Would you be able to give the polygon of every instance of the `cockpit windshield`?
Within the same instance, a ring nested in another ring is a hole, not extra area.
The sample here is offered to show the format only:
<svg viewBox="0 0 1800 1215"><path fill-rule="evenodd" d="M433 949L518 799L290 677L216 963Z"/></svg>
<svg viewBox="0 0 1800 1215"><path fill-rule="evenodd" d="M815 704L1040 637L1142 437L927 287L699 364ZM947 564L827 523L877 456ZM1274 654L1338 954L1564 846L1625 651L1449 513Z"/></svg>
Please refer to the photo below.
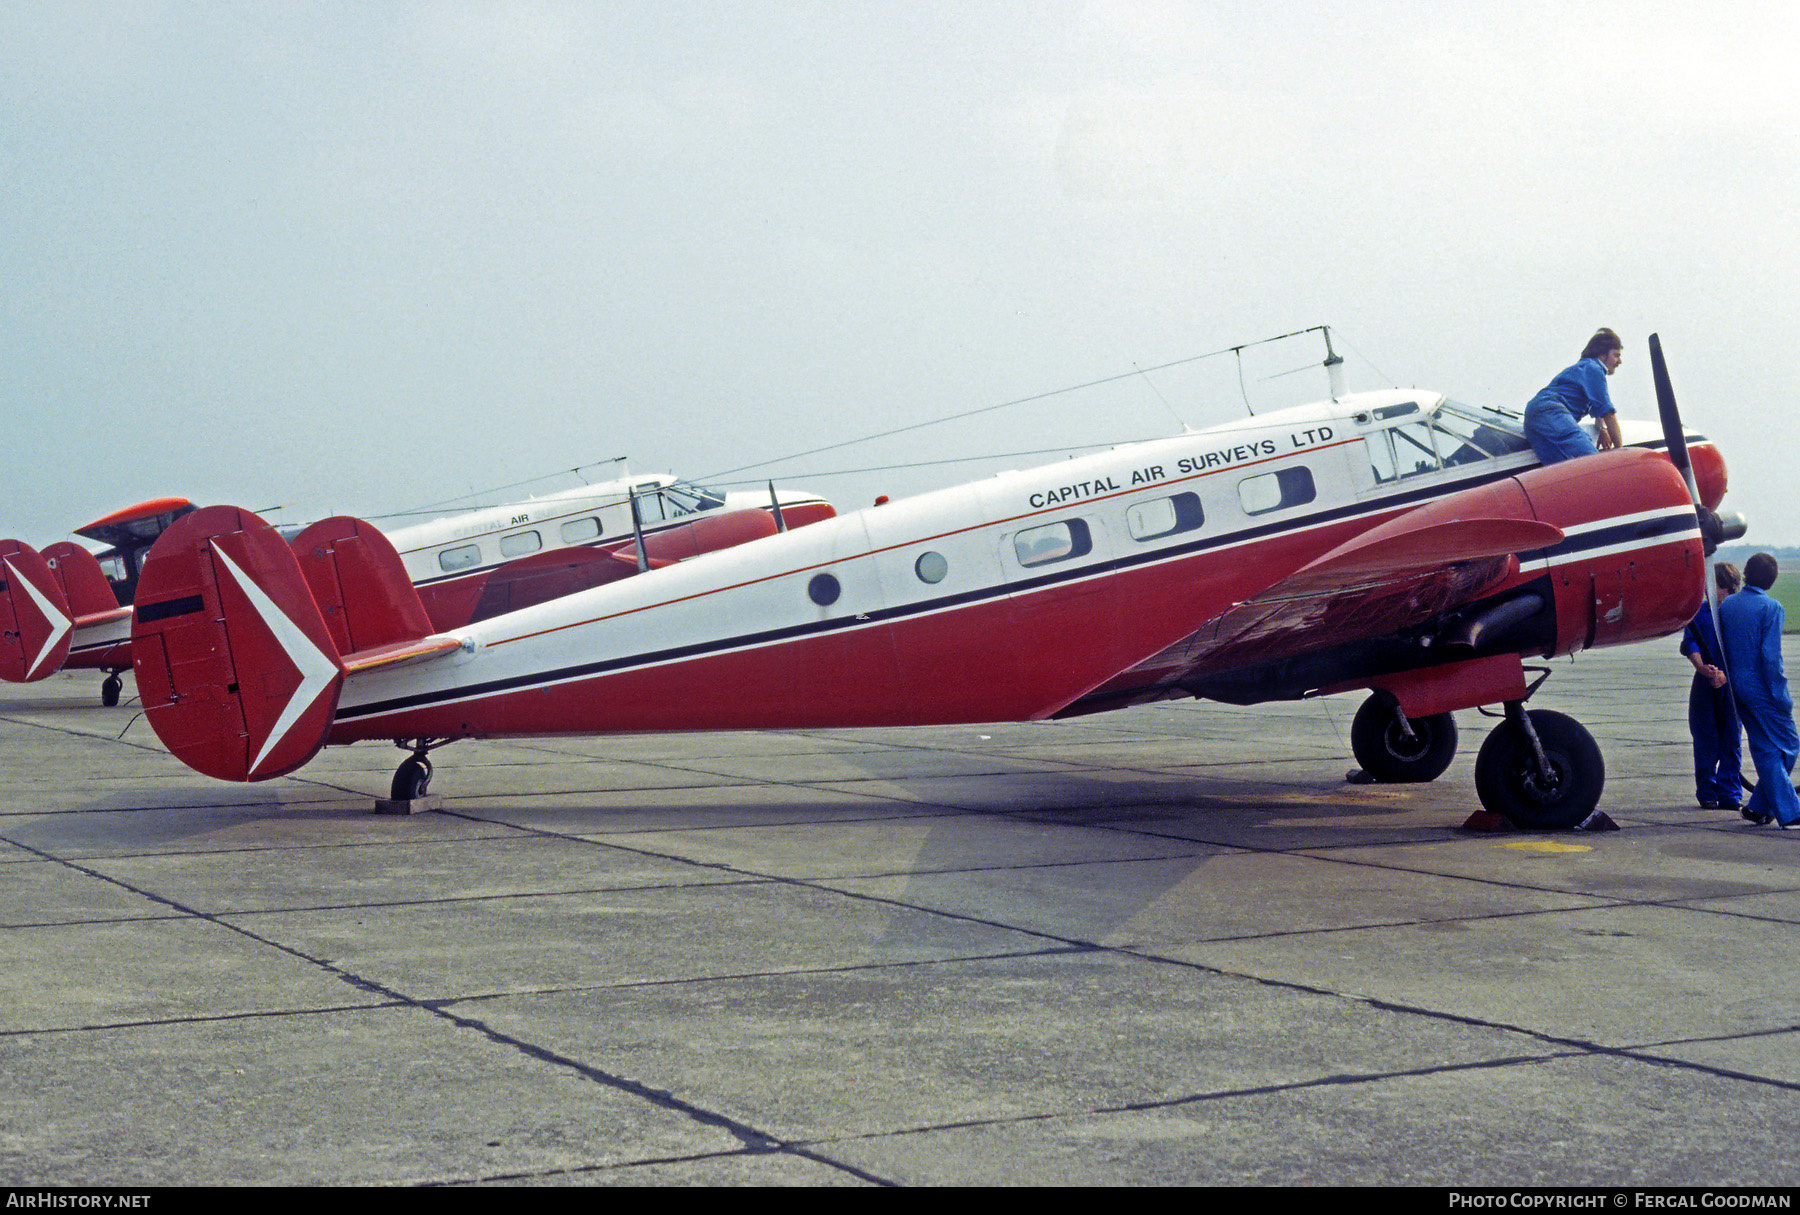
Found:
<svg viewBox="0 0 1800 1215"><path fill-rule="evenodd" d="M1498 457L1530 449L1517 419L1495 410L1481 409L1446 400L1434 415L1434 427L1449 441L1439 444L1447 465L1463 464L1489 457Z"/></svg>
<svg viewBox="0 0 1800 1215"><path fill-rule="evenodd" d="M701 512L722 507L725 502L724 496L716 491L692 483L676 482L662 488L661 492L667 499L670 517Z"/></svg>

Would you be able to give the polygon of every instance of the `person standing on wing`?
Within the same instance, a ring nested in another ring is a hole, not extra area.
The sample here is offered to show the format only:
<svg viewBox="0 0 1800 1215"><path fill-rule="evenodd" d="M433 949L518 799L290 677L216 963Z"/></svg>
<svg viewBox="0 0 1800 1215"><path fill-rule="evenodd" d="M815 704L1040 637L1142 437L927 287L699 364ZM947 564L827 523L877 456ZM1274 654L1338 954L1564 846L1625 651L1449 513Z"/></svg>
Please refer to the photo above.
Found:
<svg viewBox="0 0 1800 1215"><path fill-rule="evenodd" d="M1525 435L1541 463L1546 466L1585 455L1595 454L1597 449L1579 425L1581 418L1593 416L1600 450L1618 448L1622 443L1616 412L1610 400L1606 380L1622 362L1622 341L1614 331L1601 327L1587 343L1578 362L1560 373L1528 403L1524 416Z"/></svg>

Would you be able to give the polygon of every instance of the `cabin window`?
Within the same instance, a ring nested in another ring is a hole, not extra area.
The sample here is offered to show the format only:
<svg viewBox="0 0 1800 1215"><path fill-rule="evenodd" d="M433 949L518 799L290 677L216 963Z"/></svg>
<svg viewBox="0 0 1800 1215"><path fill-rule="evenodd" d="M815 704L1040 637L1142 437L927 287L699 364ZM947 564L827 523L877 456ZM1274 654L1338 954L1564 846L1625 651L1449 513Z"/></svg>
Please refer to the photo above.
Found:
<svg viewBox="0 0 1800 1215"><path fill-rule="evenodd" d="M947 576L948 564L943 554L933 551L928 551L921 554L915 562L915 573L920 580L928 584L937 584Z"/></svg>
<svg viewBox="0 0 1800 1215"><path fill-rule="evenodd" d="M470 568L480 564L481 558L479 546L474 543L444 550L440 553L439 560L440 568L445 571L454 571Z"/></svg>
<svg viewBox="0 0 1800 1215"><path fill-rule="evenodd" d="M1241 503L1246 514L1255 515L1312 502L1316 496L1315 484L1309 468L1301 465L1249 478L1239 482L1238 489Z"/></svg>
<svg viewBox="0 0 1800 1215"><path fill-rule="evenodd" d="M1034 567L1076 558L1088 554L1092 548L1091 532L1086 522L1080 519L1070 519L1020 532L1014 536L1015 553L1021 566Z"/></svg>
<svg viewBox="0 0 1800 1215"><path fill-rule="evenodd" d="M502 536L499 542L501 556L508 558L520 557L539 550L542 546L541 534L536 529Z"/></svg>
<svg viewBox="0 0 1800 1215"><path fill-rule="evenodd" d="M816 574L808 583L808 596L818 606L828 606L836 602L841 593L841 585L836 577L828 573Z"/></svg>
<svg viewBox="0 0 1800 1215"><path fill-rule="evenodd" d="M598 537L603 533L598 518L589 517L573 520L562 524L560 530L561 540L566 544L579 544Z"/></svg>
<svg viewBox="0 0 1800 1215"><path fill-rule="evenodd" d="M1135 540L1142 542L1200 528L1204 522L1204 515L1198 496L1190 492L1184 492L1170 497L1139 503L1129 508L1126 514L1128 531Z"/></svg>

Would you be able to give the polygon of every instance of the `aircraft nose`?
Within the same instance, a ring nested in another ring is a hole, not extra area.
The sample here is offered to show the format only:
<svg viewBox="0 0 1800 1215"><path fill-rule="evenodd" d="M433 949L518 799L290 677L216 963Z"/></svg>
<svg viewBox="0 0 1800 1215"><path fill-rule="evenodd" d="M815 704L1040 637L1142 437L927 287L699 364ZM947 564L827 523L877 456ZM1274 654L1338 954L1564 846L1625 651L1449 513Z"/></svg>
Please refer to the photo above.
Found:
<svg viewBox="0 0 1800 1215"><path fill-rule="evenodd" d="M1721 452L1709 441L1702 440L1696 441L1690 440L1689 454L1696 485L1703 504L1710 510L1716 511L1728 488L1727 468Z"/></svg>

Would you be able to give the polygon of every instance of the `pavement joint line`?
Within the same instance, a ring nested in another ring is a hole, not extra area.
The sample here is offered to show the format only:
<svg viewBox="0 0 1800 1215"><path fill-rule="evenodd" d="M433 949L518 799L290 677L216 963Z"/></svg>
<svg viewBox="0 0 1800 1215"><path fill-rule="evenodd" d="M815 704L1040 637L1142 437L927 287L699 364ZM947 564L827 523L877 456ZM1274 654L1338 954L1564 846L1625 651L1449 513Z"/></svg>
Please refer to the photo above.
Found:
<svg viewBox="0 0 1800 1215"><path fill-rule="evenodd" d="M116 736L109 733L91 733L0 713L0 723L19 725L40 729L74 738L116 743L147 752L168 754L167 750L159 744L154 745L125 739L122 732ZM141 710L124 729L128 731L142 715Z"/></svg>
<svg viewBox="0 0 1800 1215"><path fill-rule="evenodd" d="M569 833L570 838L591 839L600 836L650 835L683 832L760 829L788 827L835 826L849 823L922 821L936 816L925 814L902 814L889 812L823 817L803 817L742 823L644 826L607 828L602 830ZM463 799L458 799L459 810L439 813L454 813L471 821L488 822L518 830L529 829L500 818L488 818L459 808ZM918 803L901 803L893 809L898 810Z"/></svg>
<svg viewBox="0 0 1800 1215"><path fill-rule="evenodd" d="M686 976L601 983L572 984L471 993L438 999L432 1002L446 1008L466 1002L484 1002L522 997L573 995L596 992L694 986L721 982L738 983L746 980L777 979L959 965L988 961L1002 961L1080 955L1099 951L1098 947L1074 947L1054 946L1035 949L958 955L949 957L906 959L789 969Z"/></svg>
<svg viewBox="0 0 1800 1215"><path fill-rule="evenodd" d="M420 1010L472 1031L535 1059L573 1071L591 1081L627 1093L702 1124L726 1130L748 1146L769 1150L782 1150L774 1137L719 1114L685 1101L664 1090L612 1074L440 1008L379 981L355 973L343 967L209 913L188 907L178 901L68 861L58 861L70 868L182 912L192 918L215 925L286 954L343 981L355 989ZM49 860L59 859L42 853Z"/></svg>
<svg viewBox="0 0 1800 1215"><path fill-rule="evenodd" d="M1640 1048L1611 1046L1585 1039L1557 1035L1527 1027L1402 1002L1386 998L1363 995L1288 980L1248 974L1185 959L1164 957L1126 948L1125 954L1225 977L1243 979L1266 986L1355 1002L1380 1010L1492 1031L1516 1034L1585 1055L1623 1058L1722 1078L1737 1079L1783 1090L1800 1091L1800 1081L1748 1075L1712 1066L1638 1053Z"/></svg>
<svg viewBox="0 0 1800 1215"><path fill-rule="evenodd" d="M108 852L85 853L78 850L53 859L101 861L224 856L250 854L325 851L337 849L406 847L440 847L460 842L481 843L503 842L512 834L522 833L520 829L501 822L493 822L494 827L503 828L490 834L416 839L404 838L309 842L298 841L256 846L237 846L112 853ZM38 863L35 858L0 858L0 863ZM0 835L0 842L26 847L8 836Z"/></svg>
<svg viewBox="0 0 1800 1215"><path fill-rule="evenodd" d="M140 916L113 916L51 921L6 923L0 925L0 930L12 931L16 930L49 929L102 926L116 924L142 924L179 921L189 918L185 913L170 912L163 914L155 914Z"/></svg>
<svg viewBox="0 0 1800 1215"><path fill-rule="evenodd" d="M1373 1073L1333 1075L1233 1089L1225 1089L1154 1100L1067 1110L1051 1110L1005 1117L980 1118L805 1140L809 1143L846 1143L963 1130L1155 1111L1207 1102L1222 1101L1323 1088L1377 1083L1440 1074L1455 1074L1478 1070L1536 1066L1569 1059L1577 1060L1590 1057L1581 1052L1569 1051L1537 1055L1524 1055Z"/></svg>
<svg viewBox="0 0 1800 1215"><path fill-rule="evenodd" d="M615 893L628 894L658 891L720 890L740 887L771 884L773 879L747 877L736 880L715 882L657 883L634 885L590 887L435 897L381 901L231 909L210 913L217 916L236 918L335 911L386 910L398 908L443 906L527 899L541 899Z"/></svg>
<svg viewBox="0 0 1800 1215"><path fill-rule="evenodd" d="M434 1181L421 1183L422 1188L454 1188L478 1184L499 1183L588 1175L669 1164L686 1164L743 1158L752 1159L776 1155L792 1155L828 1165L883 1187L897 1187L900 1183L873 1175L848 1164L827 1160L809 1148L790 1142L784 1142L779 1151L746 1148L727 1152L698 1153L684 1156L650 1157L614 1163L482 1175L477 1177Z"/></svg>
<svg viewBox="0 0 1800 1215"><path fill-rule="evenodd" d="M93 1033L150 1028L196 1025L299 1016L326 1016L341 1013L414 1008L414 1003L403 999L387 999L370 1003L244 1011L232 1013L144 1019L79 1025L0 1029L0 1038L37 1036L59 1034Z"/></svg>
<svg viewBox="0 0 1800 1215"><path fill-rule="evenodd" d="M781 875L758 874L720 861L703 861L617 844L612 846L622 850L665 861L672 861L705 869L712 869L742 877L755 878L773 884L785 885L843 898L905 908L915 912L1041 938L1072 946L1099 948L1095 943L1001 923L945 910L918 906L897 900L854 891L843 891L823 884L817 879L804 879ZM540 828L546 835L583 840L581 836L567 836Z"/></svg>
<svg viewBox="0 0 1800 1215"><path fill-rule="evenodd" d="M682 1114L698 1123L726 1131L755 1153L797 1153L778 1138L719 1112L705 1109L676 1096L670 1091L612 1073L494 1028L484 1022L446 1009L419 1005L460 1028L467 1029L527 1056L574 1072L600 1085L630 1094L660 1108ZM869 1180L876 1179L851 1166L812 1154L811 1159Z"/></svg>

